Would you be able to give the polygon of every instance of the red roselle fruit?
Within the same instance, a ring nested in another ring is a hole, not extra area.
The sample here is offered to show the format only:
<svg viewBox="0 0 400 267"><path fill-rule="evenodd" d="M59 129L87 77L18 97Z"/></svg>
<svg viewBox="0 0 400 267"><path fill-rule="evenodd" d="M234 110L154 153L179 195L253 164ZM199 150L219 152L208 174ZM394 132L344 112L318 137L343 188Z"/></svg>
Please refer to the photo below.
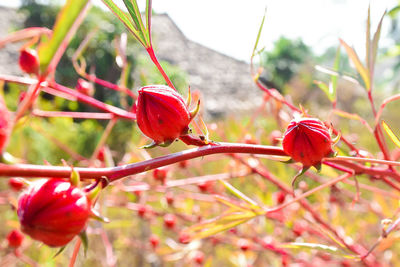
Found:
<svg viewBox="0 0 400 267"><path fill-rule="evenodd" d="M8 180L8 184L11 189L17 192L21 191L25 186L25 183L22 178L11 178Z"/></svg>
<svg viewBox="0 0 400 267"><path fill-rule="evenodd" d="M153 143L147 148L157 145L168 145L182 135L186 135L189 129L188 125L198 112L199 104L194 111L190 112L188 108L189 103L185 103L181 95L170 87L162 85L151 85L143 87L138 90L137 110L137 124L140 129L145 135L153 140Z"/></svg>
<svg viewBox="0 0 400 267"><path fill-rule="evenodd" d="M17 248L20 247L24 239L24 235L18 230L14 229L8 234L6 238L8 243L8 246L13 248Z"/></svg>
<svg viewBox="0 0 400 267"><path fill-rule="evenodd" d="M157 248L157 247L159 244L160 240L158 236L154 234L152 234L149 239L149 241L153 249Z"/></svg>
<svg viewBox="0 0 400 267"><path fill-rule="evenodd" d="M0 102L0 154L2 153L8 141L9 136L12 128L12 115L10 112L7 108L3 99L1 97Z"/></svg>
<svg viewBox="0 0 400 267"><path fill-rule="evenodd" d="M325 125L319 120L315 118L301 118L299 119L295 119L291 121L283 137L283 149L294 161L302 163L304 167L318 166L321 162L322 158L326 157L333 153L332 146L332 142L329 131Z"/></svg>
<svg viewBox="0 0 400 267"><path fill-rule="evenodd" d="M204 260L204 253L201 251L196 251L193 258L196 263L198 264L202 264Z"/></svg>
<svg viewBox="0 0 400 267"><path fill-rule="evenodd" d="M18 209L17 211L21 226L22 231L31 237L44 243L49 246L56 247L63 246L70 242L73 238L84 230L91 213L91 201L83 190L77 187L73 186L70 182L63 179L57 179L53 178L48 180L43 179L32 183L26 192L21 195L18 202Z"/></svg>
<svg viewBox="0 0 400 267"><path fill-rule="evenodd" d="M174 227L176 223L176 219L175 215L171 214L166 214L164 217L164 224L166 227L171 229L174 228Z"/></svg>
<svg viewBox="0 0 400 267"><path fill-rule="evenodd" d="M92 96L94 92L94 88L93 88L92 84L85 80L81 78L79 78L77 82L76 89L79 92L86 95L91 96Z"/></svg>
<svg viewBox="0 0 400 267"><path fill-rule="evenodd" d="M20 68L25 72L31 74L38 74L39 70L39 58L37 53L36 50L31 49L27 48L25 48L20 51L19 64Z"/></svg>
<svg viewBox="0 0 400 267"><path fill-rule="evenodd" d="M189 244L191 242L191 238L189 234L184 232L182 232L179 234L179 238L178 238L180 243L185 244Z"/></svg>
<svg viewBox="0 0 400 267"><path fill-rule="evenodd" d="M237 245L242 251L246 251L249 250L251 246L250 242L246 239L240 239L237 241Z"/></svg>
<svg viewBox="0 0 400 267"><path fill-rule="evenodd" d="M166 168L157 168L159 169L154 169L153 172L153 177L154 179L159 181L163 184L164 184L168 174L168 169Z"/></svg>

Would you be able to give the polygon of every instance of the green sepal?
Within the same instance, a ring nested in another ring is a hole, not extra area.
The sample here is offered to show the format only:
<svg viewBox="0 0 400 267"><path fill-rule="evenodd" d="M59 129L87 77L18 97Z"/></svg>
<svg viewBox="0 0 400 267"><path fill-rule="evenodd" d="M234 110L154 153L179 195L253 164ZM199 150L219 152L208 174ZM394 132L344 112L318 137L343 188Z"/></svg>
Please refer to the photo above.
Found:
<svg viewBox="0 0 400 267"><path fill-rule="evenodd" d="M281 161L281 163L289 164L294 163L296 162L291 158L285 161Z"/></svg>
<svg viewBox="0 0 400 267"><path fill-rule="evenodd" d="M79 235L79 237L81 240L84 250L84 255L86 258L88 247L88 239L86 231L82 231Z"/></svg>
<svg viewBox="0 0 400 267"><path fill-rule="evenodd" d="M341 137L341 132L338 132L338 135L334 138L332 140L332 146L336 146L339 141L340 141Z"/></svg>
<svg viewBox="0 0 400 267"><path fill-rule="evenodd" d="M53 260L55 258L65 250L66 246L66 245L62 247L56 252L57 253L53 256Z"/></svg>
<svg viewBox="0 0 400 267"><path fill-rule="evenodd" d="M1 163L10 164L14 164L23 163L23 160L15 157L9 153L7 152L3 152L0 156L0 161Z"/></svg>
<svg viewBox="0 0 400 267"><path fill-rule="evenodd" d="M293 194L294 192L295 184L299 177L300 177L311 167L307 167L303 166L303 168L297 173L293 179L291 184L292 186Z"/></svg>
<svg viewBox="0 0 400 267"><path fill-rule="evenodd" d="M174 141L175 140L170 140L166 141L163 143L158 144L158 146L163 147L167 147L171 145Z"/></svg>
<svg viewBox="0 0 400 267"><path fill-rule="evenodd" d="M87 193L87 198L91 201L93 202L98 196L102 188L102 184L103 183L99 182L96 187L91 190L91 191Z"/></svg>
<svg viewBox="0 0 400 267"><path fill-rule="evenodd" d="M80 183L80 176L78 172L79 171L77 171L72 167L74 166L71 166L72 172L71 170L70 181L73 186L79 187Z"/></svg>
<svg viewBox="0 0 400 267"><path fill-rule="evenodd" d="M313 166L317 171L319 174L321 171L322 166L321 162L319 163L317 163L317 164Z"/></svg>
<svg viewBox="0 0 400 267"><path fill-rule="evenodd" d="M200 109L200 99L199 99L195 108L191 111L190 112L190 118L191 120L196 116Z"/></svg>
<svg viewBox="0 0 400 267"><path fill-rule="evenodd" d="M107 218L102 216L98 213L99 212L95 210L91 210L90 218L91 216L91 218L101 222L104 223L108 223L111 221Z"/></svg>
<svg viewBox="0 0 400 267"><path fill-rule="evenodd" d="M158 146L158 143L154 141L151 141L153 142L149 144L141 147L143 149L150 149L155 147Z"/></svg>

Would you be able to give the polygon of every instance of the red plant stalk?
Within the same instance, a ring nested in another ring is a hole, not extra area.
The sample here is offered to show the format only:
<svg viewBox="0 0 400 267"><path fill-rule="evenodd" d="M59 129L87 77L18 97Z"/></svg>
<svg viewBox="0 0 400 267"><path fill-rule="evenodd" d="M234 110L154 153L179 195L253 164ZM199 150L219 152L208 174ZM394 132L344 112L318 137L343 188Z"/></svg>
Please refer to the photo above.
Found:
<svg viewBox="0 0 400 267"><path fill-rule="evenodd" d="M155 54L152 46L149 46L146 50L154 64L155 64L157 68L167 83L169 87L173 88L175 91L176 89L172 83L170 79L163 69L158 60Z"/></svg>
<svg viewBox="0 0 400 267"><path fill-rule="evenodd" d="M131 97L133 99L137 99L137 95L127 88L118 86L118 85L112 83L105 80L103 80L99 78L94 75L89 74L85 73L80 74L86 79L90 81L98 84L102 86L116 91L125 93Z"/></svg>

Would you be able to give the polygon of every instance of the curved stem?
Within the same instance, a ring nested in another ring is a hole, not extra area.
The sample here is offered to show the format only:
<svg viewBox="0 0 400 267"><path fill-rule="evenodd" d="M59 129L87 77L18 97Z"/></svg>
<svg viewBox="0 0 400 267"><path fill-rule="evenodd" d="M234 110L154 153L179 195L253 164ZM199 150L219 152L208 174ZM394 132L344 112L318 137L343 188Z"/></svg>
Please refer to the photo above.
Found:
<svg viewBox="0 0 400 267"><path fill-rule="evenodd" d="M69 267L74 267L77 257L77 255L78 255L81 243L81 239L78 239L76 243L75 244L74 250L69 263Z"/></svg>
<svg viewBox="0 0 400 267"><path fill-rule="evenodd" d="M155 54L152 46L149 47L145 49L148 53L151 59L156 66L159 71L167 83L169 87L173 88L175 91L176 89L172 83L170 79L163 69L158 60Z"/></svg>

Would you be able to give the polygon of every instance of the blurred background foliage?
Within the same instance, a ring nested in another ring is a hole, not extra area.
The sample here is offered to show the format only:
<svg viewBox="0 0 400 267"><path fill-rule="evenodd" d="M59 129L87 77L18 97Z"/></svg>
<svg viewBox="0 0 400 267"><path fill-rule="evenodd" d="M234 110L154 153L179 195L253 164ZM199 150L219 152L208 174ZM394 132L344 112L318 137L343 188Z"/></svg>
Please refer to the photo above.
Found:
<svg viewBox="0 0 400 267"><path fill-rule="evenodd" d="M211 218L223 212L225 208L212 202L194 200L193 196L199 198L204 197L195 185L167 189L174 195L175 205L167 205L166 192L149 191L140 196L124 190L124 185L136 181L145 181L155 188L158 184L150 172L125 179L106 189L99 202L100 211L112 220L110 224L90 223L90 248L86 257L79 255L82 266L102 266L107 260L108 254L104 252L104 234L110 241L119 266L161 266L161 258L170 254L181 260L182 266L190 266L191 251L200 249L206 253L206 258L212 266L237 266L244 262L260 267L267 262L271 266L281 266L281 261L276 255L259 247L253 251L242 252L236 246L238 239L262 235L278 242L298 242L333 243L330 239L318 238L311 233L316 229L303 230L299 235L299 224L305 221L303 211L296 206L287 210L283 221L261 217L236 227L236 232L217 235L221 243L216 243L210 238L194 243L193 247L179 254L175 250L182 248L178 241L178 230L190 225L203 218ZM311 48L300 39L292 40L281 36L272 50L262 52L260 65L266 70L261 74L264 81L291 97L294 103L301 103L310 113L322 119L329 115L331 105L327 98L315 84L314 80L329 81L330 75L316 71L315 66L332 67L337 47L331 47L321 55L316 55ZM58 118L44 119L31 116L26 118L27 124L16 128L8 147L10 153L33 164L41 164L45 161L58 166L62 158L71 163L80 165L58 144L63 144L83 157L89 158L95 149L107 125L105 121ZM336 186L346 194L339 194L333 188L320 191L309 198L315 209L343 232L364 245L372 244L380 234L380 220L392 216L399 202L365 190L361 191L363 201L349 208L355 194L354 185L341 184ZM93 71L97 77L115 83L119 82L121 70L115 62L116 53L113 39L126 31L124 27L113 15L94 6L75 36L57 68L56 81L73 89L79 76L72 67L71 57L84 38L94 29L99 29L85 52L88 73ZM283 131L285 126L275 120L276 105L272 104L254 115L233 115L222 119L208 122L212 141L245 142L249 136L261 144L272 144L270 133L275 130ZM135 124L129 121L119 120L107 140L114 163L128 163L183 150L187 147L180 142L169 147L145 151L137 148L150 142L140 134ZM390 93L398 93L400 63L398 7L389 12L392 29L390 35L396 45L383 51L377 71L375 95L379 102ZM246 170L242 165L226 156L211 156L192 160L187 168L180 168L177 164L170 167L170 179ZM135 89L144 84L156 84L164 81L137 43L129 36L127 54L131 66L127 87ZM372 117L364 89L354 83L339 78L337 107L351 113L356 112L372 123ZM266 205L276 205L277 188L253 173L242 177L235 177L228 181L246 195ZM20 10L27 15L24 27L39 26L52 27L59 9L58 5L44 5L32 0L24 0ZM371 136L359 121L332 115L332 120L349 139L363 149L376 153L378 149ZM66 252L53 259L56 249L38 245L29 240L26 253L45 266L65 266L74 246L68 246ZM83 111L94 111L90 107L43 94L37 105L44 110ZM298 169L261 158L259 164L266 167L282 181L288 185ZM162 61L163 66L177 88L184 88L188 83L186 74L177 67ZM121 107L121 94L96 85L95 98L110 104ZM5 96L8 107L15 111L19 94L27 88L8 83ZM389 104L382 117L398 132L400 128L397 104ZM326 253L316 250L306 253L302 250L292 253L320 267L324 255L327 259ZM143 200L160 214L144 219L138 218L136 211L137 206L128 204L142 204ZM164 213L175 213L180 215L177 230L165 230L161 217ZM339 72L359 80L346 55L342 50ZM0 211L9 228L14 227L17 220L15 212L1 204ZM394 266L400 263L399 244L392 239L390 259L381 258ZM149 248L148 239L151 233L155 233L161 237L160 249L156 252ZM317 186L322 182L309 179L301 184L304 190ZM221 184L214 183L211 191L231 196ZM378 181L362 175L359 182L377 186ZM336 266L346 266L342 257L329 255ZM337 175L327 168L323 168L322 173L326 181ZM347 154L347 150L339 143L339 153ZM380 67L388 67L391 71L387 76ZM7 188L4 178L1 182L2 188ZM391 191L389 187L378 185L384 190ZM166 266L174 265L172 259Z"/></svg>

